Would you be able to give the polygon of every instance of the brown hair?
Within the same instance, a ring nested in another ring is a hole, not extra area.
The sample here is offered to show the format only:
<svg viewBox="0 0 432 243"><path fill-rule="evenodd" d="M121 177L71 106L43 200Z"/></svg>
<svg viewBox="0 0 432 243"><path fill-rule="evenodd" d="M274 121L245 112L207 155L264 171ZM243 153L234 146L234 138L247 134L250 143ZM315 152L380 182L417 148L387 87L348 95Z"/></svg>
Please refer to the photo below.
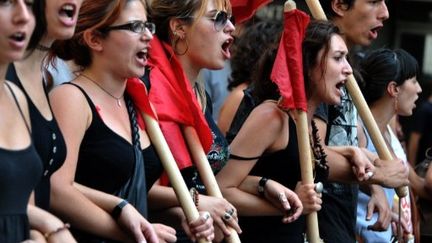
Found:
<svg viewBox="0 0 432 243"><path fill-rule="evenodd" d="M156 24L157 28L156 34L159 39L168 43L170 43L170 38L169 21L173 18L177 18L182 20L188 23L193 24L193 20L201 17L205 14L206 8L208 1L215 1L215 5L217 10L225 10L230 13L231 11L231 5L229 0L183 0L179 1L169 0L152 0L149 10L149 18Z"/></svg>
<svg viewBox="0 0 432 243"><path fill-rule="evenodd" d="M171 33L169 24L171 19L176 18L181 20L188 24L194 26L195 20L201 17L205 14L207 5L209 1L214 1L217 10L224 10L231 14L231 5L229 0L152 0L149 9L149 17L155 24L157 29L156 36L162 41L171 44L174 51L176 52L176 44L179 39L172 39L173 37ZM202 80L198 80L195 87L197 91L198 97L202 105L203 111L206 109L206 99L205 88Z"/></svg>
<svg viewBox="0 0 432 243"><path fill-rule="evenodd" d="M305 85L305 90L308 99L312 95L311 82L309 75L309 71L313 69L316 65L320 65L323 69L321 75L324 76L326 71L325 66L326 68L327 57L330 47L330 41L333 35L340 35L340 31L338 27L332 23L328 21L321 21L313 20L308 26L306 30L305 37L302 44L303 62L303 70ZM318 55L321 49L324 49L323 54L320 63L316 63Z"/></svg>
<svg viewBox="0 0 432 243"><path fill-rule="evenodd" d="M135 0L84 0L80 9L78 19L74 36L68 40L59 40L54 42L51 49L50 58L51 63L55 56L67 61L68 60L73 60L78 66L87 67L92 63L92 58L91 51L84 41L84 34L86 31L90 31L105 38L107 34L100 31L100 30L113 24L119 17L127 2L133 1ZM141 2L145 5L145 0L138 0Z"/></svg>

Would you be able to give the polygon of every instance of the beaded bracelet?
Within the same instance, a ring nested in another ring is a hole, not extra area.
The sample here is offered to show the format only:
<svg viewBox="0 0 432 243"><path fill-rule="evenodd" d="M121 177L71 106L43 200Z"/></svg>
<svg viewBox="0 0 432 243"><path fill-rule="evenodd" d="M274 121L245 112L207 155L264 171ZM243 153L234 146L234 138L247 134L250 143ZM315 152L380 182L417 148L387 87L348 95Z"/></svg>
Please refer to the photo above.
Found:
<svg viewBox="0 0 432 243"><path fill-rule="evenodd" d="M50 232L45 233L44 236L47 241L48 239L48 238L64 230L66 230L70 228L70 224L69 223L65 223L64 225Z"/></svg>

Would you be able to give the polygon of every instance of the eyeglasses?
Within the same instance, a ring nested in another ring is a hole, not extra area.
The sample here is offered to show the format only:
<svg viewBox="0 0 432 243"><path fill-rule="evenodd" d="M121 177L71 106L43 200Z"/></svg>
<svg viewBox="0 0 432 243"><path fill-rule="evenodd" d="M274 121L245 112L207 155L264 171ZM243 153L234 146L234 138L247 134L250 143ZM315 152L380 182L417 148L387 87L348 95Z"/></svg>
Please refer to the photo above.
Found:
<svg viewBox="0 0 432 243"><path fill-rule="evenodd" d="M135 33L142 34L147 30L152 34L155 34L156 29L156 25L154 23L147 21L146 22L140 21L134 21L129 23L121 25L113 26L109 26L102 29L100 30L103 32L108 32L112 30L127 30L131 31Z"/></svg>
<svg viewBox="0 0 432 243"><path fill-rule="evenodd" d="M207 17L214 22L214 27L217 32L221 31L226 25L229 19L234 26L235 24L235 19L233 15L229 16L227 12L223 11L217 11L217 13L213 16L215 17ZM197 18L194 16L189 16L187 17L183 17L186 18Z"/></svg>
<svg viewBox="0 0 432 243"><path fill-rule="evenodd" d="M215 30L219 32L220 31L225 27L229 19L234 26L235 24L235 20L234 16L230 15L228 15L228 13L224 11L218 11L214 17L209 19L214 20L214 26Z"/></svg>

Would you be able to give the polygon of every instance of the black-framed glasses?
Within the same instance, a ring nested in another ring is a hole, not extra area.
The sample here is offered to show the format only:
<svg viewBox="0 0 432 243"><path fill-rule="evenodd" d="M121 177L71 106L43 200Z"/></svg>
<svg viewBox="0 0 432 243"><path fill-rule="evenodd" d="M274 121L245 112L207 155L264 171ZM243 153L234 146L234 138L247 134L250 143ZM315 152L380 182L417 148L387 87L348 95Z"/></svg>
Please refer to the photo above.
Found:
<svg viewBox="0 0 432 243"><path fill-rule="evenodd" d="M218 11L214 17L210 18L210 19L214 21L214 26L215 30L219 32L220 31L225 27L229 19L234 26L235 24L235 20L234 16L230 15L228 15L228 13L224 11Z"/></svg>
<svg viewBox="0 0 432 243"><path fill-rule="evenodd" d="M138 21L134 21L121 25L113 26L109 26L102 29L100 30L103 32L108 32L112 30L127 30L131 31L135 33L142 34L146 31L146 28L151 34L155 34L156 30L156 26L154 23L147 21L145 22L137 20Z"/></svg>

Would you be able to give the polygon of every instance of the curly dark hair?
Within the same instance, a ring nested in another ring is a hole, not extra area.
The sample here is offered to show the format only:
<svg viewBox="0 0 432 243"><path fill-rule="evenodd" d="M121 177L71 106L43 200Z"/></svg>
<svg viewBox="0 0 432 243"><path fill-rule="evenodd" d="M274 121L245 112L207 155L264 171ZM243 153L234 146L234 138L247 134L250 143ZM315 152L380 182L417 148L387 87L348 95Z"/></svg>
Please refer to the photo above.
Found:
<svg viewBox="0 0 432 243"><path fill-rule="evenodd" d="M251 83L251 76L252 72L255 68L259 58L262 56L264 51L271 45L279 42L283 25L279 22L273 21L265 21L263 20L244 29L244 33L240 36L235 45L235 52L232 58L231 63L232 70L231 77L229 80L228 89L231 90L242 83L246 82Z"/></svg>

